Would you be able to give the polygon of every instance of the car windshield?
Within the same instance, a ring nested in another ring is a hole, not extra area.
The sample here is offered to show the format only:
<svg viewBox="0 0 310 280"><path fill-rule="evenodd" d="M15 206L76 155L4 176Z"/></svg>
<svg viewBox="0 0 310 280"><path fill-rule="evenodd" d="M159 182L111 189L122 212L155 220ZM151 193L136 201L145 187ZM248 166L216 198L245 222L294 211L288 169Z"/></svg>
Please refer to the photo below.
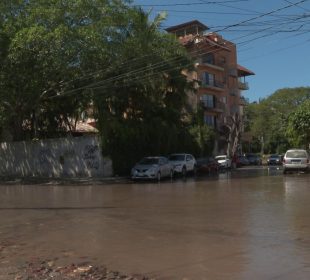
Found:
<svg viewBox="0 0 310 280"><path fill-rule="evenodd" d="M288 151L286 154L286 158L307 158L307 154L306 151L299 151L295 150L297 151Z"/></svg>
<svg viewBox="0 0 310 280"><path fill-rule="evenodd" d="M171 155L169 158L170 161L183 161L185 157L185 155Z"/></svg>
<svg viewBox="0 0 310 280"><path fill-rule="evenodd" d="M216 159L219 160L226 160L226 156L217 156Z"/></svg>
<svg viewBox="0 0 310 280"><path fill-rule="evenodd" d="M145 165L154 164L158 164L159 160L159 158L144 158L138 163L141 164Z"/></svg>
<svg viewBox="0 0 310 280"><path fill-rule="evenodd" d="M280 158L280 156L278 155L271 155L270 158Z"/></svg>

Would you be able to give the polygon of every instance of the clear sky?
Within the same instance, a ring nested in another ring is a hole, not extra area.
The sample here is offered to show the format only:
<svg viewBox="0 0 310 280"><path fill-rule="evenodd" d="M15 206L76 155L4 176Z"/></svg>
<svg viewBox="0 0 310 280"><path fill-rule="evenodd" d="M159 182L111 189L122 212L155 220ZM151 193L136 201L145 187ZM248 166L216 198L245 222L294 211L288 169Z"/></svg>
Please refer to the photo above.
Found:
<svg viewBox="0 0 310 280"><path fill-rule="evenodd" d="M249 82L250 89L242 94L251 101L255 101L270 95L278 89L288 87L310 86L310 0L193 0L134 0L134 5L140 5L153 16L160 11L166 11L168 15L163 28L197 19L209 27L211 32L217 32L225 38L236 43L238 52L238 63L253 71L257 75L248 77L245 81Z"/></svg>

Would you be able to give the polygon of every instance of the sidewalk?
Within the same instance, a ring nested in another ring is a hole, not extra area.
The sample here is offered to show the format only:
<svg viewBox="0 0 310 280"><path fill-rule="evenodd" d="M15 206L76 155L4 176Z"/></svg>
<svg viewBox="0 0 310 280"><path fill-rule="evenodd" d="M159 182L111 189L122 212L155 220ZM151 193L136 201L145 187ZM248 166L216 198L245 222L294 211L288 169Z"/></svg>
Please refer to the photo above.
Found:
<svg viewBox="0 0 310 280"><path fill-rule="evenodd" d="M58 177L18 177L4 176L0 176L0 185L31 185L35 184L42 185L81 185L108 184L129 183L129 177L66 177L62 178Z"/></svg>

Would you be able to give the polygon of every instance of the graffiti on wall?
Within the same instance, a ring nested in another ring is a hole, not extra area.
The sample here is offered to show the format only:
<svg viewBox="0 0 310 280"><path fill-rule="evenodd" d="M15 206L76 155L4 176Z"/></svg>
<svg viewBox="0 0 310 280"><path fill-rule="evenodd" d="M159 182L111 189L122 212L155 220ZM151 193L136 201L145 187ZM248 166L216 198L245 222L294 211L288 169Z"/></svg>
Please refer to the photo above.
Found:
<svg viewBox="0 0 310 280"><path fill-rule="evenodd" d="M95 169L97 170L99 169L100 161L100 157L99 159L100 154L100 150L98 145L93 145L89 144L91 145L86 145L84 148L83 156L83 160L85 161L87 168L91 169Z"/></svg>

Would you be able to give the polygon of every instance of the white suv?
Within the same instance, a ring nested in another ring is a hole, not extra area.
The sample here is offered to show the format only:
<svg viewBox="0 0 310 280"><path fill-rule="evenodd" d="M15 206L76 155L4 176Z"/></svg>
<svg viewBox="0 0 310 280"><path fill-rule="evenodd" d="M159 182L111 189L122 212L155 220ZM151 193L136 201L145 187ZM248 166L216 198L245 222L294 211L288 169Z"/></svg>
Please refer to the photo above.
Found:
<svg viewBox="0 0 310 280"><path fill-rule="evenodd" d="M232 163L230 158L226 155L218 155L220 156L216 156L215 158L219 164L221 168L231 168L231 163Z"/></svg>
<svg viewBox="0 0 310 280"><path fill-rule="evenodd" d="M298 149L291 149L286 152L284 157L283 160L283 171L284 175L287 171L294 170L302 170L306 172L309 171L310 166L309 163L309 156L306 150Z"/></svg>
<svg viewBox="0 0 310 280"><path fill-rule="evenodd" d="M172 154L169 156L169 160L172 165L173 165L175 174L176 173L179 173L183 175L184 176L186 176L187 172L191 172L195 174L196 172L196 164L197 166L196 160L193 155L180 153L181 154Z"/></svg>

